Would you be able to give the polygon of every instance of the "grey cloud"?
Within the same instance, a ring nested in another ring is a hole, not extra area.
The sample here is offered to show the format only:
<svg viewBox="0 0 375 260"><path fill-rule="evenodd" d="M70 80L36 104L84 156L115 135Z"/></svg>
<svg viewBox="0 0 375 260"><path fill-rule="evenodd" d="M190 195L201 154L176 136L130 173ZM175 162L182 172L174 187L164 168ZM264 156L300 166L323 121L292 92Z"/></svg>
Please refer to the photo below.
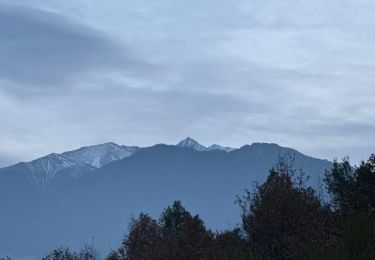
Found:
<svg viewBox="0 0 375 260"><path fill-rule="evenodd" d="M125 48L121 49L111 40L106 38L104 33L65 18L57 13L51 12L20 6L0 5L0 78L12 82L19 83L17 87L13 87L12 91L23 90L32 90L64 88L74 79L92 70L99 71L105 68L123 67L125 70L132 65L135 70L141 64L127 53Z"/></svg>

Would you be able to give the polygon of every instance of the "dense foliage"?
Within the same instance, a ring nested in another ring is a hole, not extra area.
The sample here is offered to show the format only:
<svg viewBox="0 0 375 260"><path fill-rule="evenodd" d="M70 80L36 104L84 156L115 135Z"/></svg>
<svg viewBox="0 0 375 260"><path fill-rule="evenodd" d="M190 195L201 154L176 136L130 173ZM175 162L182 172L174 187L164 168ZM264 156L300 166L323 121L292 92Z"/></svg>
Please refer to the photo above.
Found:
<svg viewBox="0 0 375 260"><path fill-rule="evenodd" d="M304 187L304 180L302 172L297 175L295 170L285 159L281 158L277 166L271 170L267 179L263 184L257 185L252 192L246 190L246 195L237 199L243 211L243 228L247 236L248 243L250 248L259 255L270 258L289 259L296 259L305 256L315 248L321 248L329 238L332 231L332 226L333 216L330 208L322 203L316 195L313 189Z"/></svg>
<svg viewBox="0 0 375 260"><path fill-rule="evenodd" d="M78 253L72 251L67 247L62 247L52 250L47 256L42 259L44 260L99 260L100 258L100 253L96 250L92 247L94 246L85 245L83 249Z"/></svg>
<svg viewBox="0 0 375 260"><path fill-rule="evenodd" d="M129 226L129 233L125 238L120 249L110 254L106 259L127 259L131 260L138 259L164 259L166 260L173 259L248 259L251 257L250 252L246 252L246 245L238 230L224 232L215 234L209 230L206 229L203 222L198 215L193 216L182 206L180 201L175 201L171 207L165 208L158 222L149 216L141 213L137 219L132 219Z"/></svg>

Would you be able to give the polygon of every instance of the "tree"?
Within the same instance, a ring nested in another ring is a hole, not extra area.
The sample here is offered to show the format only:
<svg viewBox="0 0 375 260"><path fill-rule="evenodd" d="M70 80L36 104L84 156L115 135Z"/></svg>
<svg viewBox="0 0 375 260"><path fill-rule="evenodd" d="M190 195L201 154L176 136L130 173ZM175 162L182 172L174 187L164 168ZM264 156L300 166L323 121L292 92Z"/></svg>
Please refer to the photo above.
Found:
<svg viewBox="0 0 375 260"><path fill-rule="evenodd" d="M159 222L164 247L167 248L167 255L164 255L164 259L207 259L212 254L213 240L213 236L212 232L206 230L203 222L198 215L192 216L182 205L180 201L175 201L172 206L165 209L161 215Z"/></svg>
<svg viewBox="0 0 375 260"><path fill-rule="evenodd" d="M96 260L100 259L100 255L98 251L93 248L93 246L85 245L78 255L76 252L72 251L67 247L60 247L51 251L47 256L42 259L44 260Z"/></svg>
<svg viewBox="0 0 375 260"><path fill-rule="evenodd" d="M79 259L82 260L98 260L100 259L100 255L99 251L98 251L91 245L85 245L81 250L79 254Z"/></svg>
<svg viewBox="0 0 375 260"><path fill-rule="evenodd" d="M332 170L326 173L325 180L328 192L331 196L334 210L339 220L337 226L338 238L332 250L337 258L364 259L375 259L375 156L373 153L366 162L362 162L358 167L354 167L350 166L349 159L345 157L341 163L335 160Z"/></svg>
<svg viewBox="0 0 375 260"><path fill-rule="evenodd" d="M127 259L131 260L134 259L140 260L145 259L163 259L160 256L164 250L163 251L159 231L159 227L156 220L152 219L149 215L141 213L137 219L132 219L129 226L129 233L123 242L124 253ZM121 250L119 254L121 257Z"/></svg>
<svg viewBox="0 0 375 260"><path fill-rule="evenodd" d="M42 259L45 260L79 260L78 256L75 252L69 251L71 250L67 247L61 247L51 251L47 256Z"/></svg>
<svg viewBox="0 0 375 260"><path fill-rule="evenodd" d="M329 207L323 205L316 195L313 189L304 187L303 172L297 175L291 163L281 157L279 163L270 171L269 175L264 183L256 185L253 191L247 190L245 195L237 200L243 211L242 217L244 230L248 238L249 244L256 253L265 258L269 257L279 259L293 259L300 258L313 249L320 246L327 238L331 220L331 216Z"/></svg>
<svg viewBox="0 0 375 260"><path fill-rule="evenodd" d="M228 230L218 233L216 233L215 238L214 259L248 259L246 260L253 259L261 259L255 257L252 253L249 247L248 248L247 242L244 238L241 232L242 232L240 228L236 228L232 230Z"/></svg>
<svg viewBox="0 0 375 260"><path fill-rule="evenodd" d="M191 216L189 212L183 207L180 201L175 201L172 206L167 207L162 213L160 218L159 220L159 224L161 228L163 236L165 237L169 237L174 238L183 230L187 217Z"/></svg>
<svg viewBox="0 0 375 260"><path fill-rule="evenodd" d="M344 217L352 215L359 212L369 214L373 214L375 210L375 156L373 153L366 162L362 161L359 167L351 167L348 158L344 158L342 162L340 163L335 160L332 170L325 173L325 180L328 192L331 196L333 203L333 205L337 212Z"/></svg>
<svg viewBox="0 0 375 260"><path fill-rule="evenodd" d="M214 235L206 229L203 222L198 215L192 216L182 205L180 201L175 201L172 206L167 207L162 213L158 222L151 218L149 215L141 213L137 219L132 219L129 226L129 232L122 244L122 248L116 252L112 252L107 258L112 260L133 259L149 259L156 260L161 259L165 260L174 259L213 259L208 257L212 254Z"/></svg>
<svg viewBox="0 0 375 260"><path fill-rule="evenodd" d="M110 252L108 256L104 259L109 260L126 260L125 254L121 253L120 250L118 251L114 251Z"/></svg>
<svg viewBox="0 0 375 260"><path fill-rule="evenodd" d="M213 243L213 234L209 231L207 231L202 220L200 219L198 215L192 217L190 214L186 216L184 224L182 229L177 236L175 241L169 241L169 245L177 247L176 253L173 259L208 259L212 255Z"/></svg>

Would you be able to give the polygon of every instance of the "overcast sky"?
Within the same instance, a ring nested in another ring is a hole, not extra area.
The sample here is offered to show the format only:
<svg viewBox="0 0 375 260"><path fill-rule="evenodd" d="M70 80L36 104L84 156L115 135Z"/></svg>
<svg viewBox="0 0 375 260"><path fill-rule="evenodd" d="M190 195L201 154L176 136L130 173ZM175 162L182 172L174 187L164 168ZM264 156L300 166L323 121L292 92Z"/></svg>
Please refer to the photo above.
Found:
<svg viewBox="0 0 375 260"><path fill-rule="evenodd" d="M207 146L213 143L236 147L255 142L271 142L294 148L308 155L329 159L349 155L355 164L375 150L375 0L191 0L187 1L177 0L105 0L0 0L0 166L33 159L52 152L60 152L88 145L112 141L119 144L147 146L157 143L175 143L189 135Z"/></svg>

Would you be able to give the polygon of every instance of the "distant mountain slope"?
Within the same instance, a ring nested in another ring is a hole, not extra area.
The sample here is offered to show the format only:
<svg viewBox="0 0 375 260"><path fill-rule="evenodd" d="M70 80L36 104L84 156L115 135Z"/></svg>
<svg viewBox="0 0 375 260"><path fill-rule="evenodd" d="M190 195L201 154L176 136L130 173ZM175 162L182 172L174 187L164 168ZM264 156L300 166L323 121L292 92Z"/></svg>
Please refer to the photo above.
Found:
<svg viewBox="0 0 375 260"><path fill-rule="evenodd" d="M61 153L62 155L75 161L78 162L87 164L97 168L100 168L105 165L113 161L119 160L131 156L141 148L134 146L120 146L116 144L112 143L103 144L85 147L73 151Z"/></svg>
<svg viewBox="0 0 375 260"><path fill-rule="evenodd" d="M0 175L11 174L16 174L25 178L30 181L34 185L40 187L45 187L51 183L54 178L70 177L77 178L91 171L96 168L89 165L75 161L62 155L53 153L48 155L32 161L27 163L23 162L6 168L0 169Z"/></svg>
<svg viewBox="0 0 375 260"><path fill-rule="evenodd" d="M21 173L33 184L40 187L44 187L50 184L56 178L61 180L63 178L77 178L109 163L131 156L141 148L134 146L122 146L112 143L106 143L104 144L96 145L84 147L71 151L60 154L54 153L48 155L29 162L23 162L6 168L0 169L0 175L13 172Z"/></svg>
<svg viewBox="0 0 375 260"><path fill-rule="evenodd" d="M332 167L329 161L311 158L291 149L272 144L254 143L229 152L220 149L201 151L193 142L192 146L157 145L140 149L131 156L107 164L100 168L94 168L90 165L82 164L90 167L89 174L72 175L70 166L61 172L57 172L41 194L37 185L27 179L29 174L27 166L23 163L21 168L10 167L0 170L0 203L2 210L0 217L0 255L10 253L18 256L32 255L41 256L51 248L61 245L79 247L95 238L95 245L105 252L118 246L131 214L135 215L142 211L150 213L155 217L174 200L180 199L186 207L194 213L199 213L210 228L223 229L240 222L240 211L234 203L236 194L241 194L245 188L249 188L253 181L262 180L267 176L269 170L277 161L279 157L287 154L294 155L296 168L303 167L306 173L312 176L310 184L314 185L325 169ZM42 163L40 169L54 169L50 163ZM63 165L69 165L71 158L65 160L65 152L62 159ZM59 178L59 176L72 176L68 178Z"/></svg>
<svg viewBox="0 0 375 260"><path fill-rule="evenodd" d="M228 147L224 147L220 145L214 144L210 146L206 149L209 151L216 150L220 150L224 151L229 152L236 150L235 148Z"/></svg>

